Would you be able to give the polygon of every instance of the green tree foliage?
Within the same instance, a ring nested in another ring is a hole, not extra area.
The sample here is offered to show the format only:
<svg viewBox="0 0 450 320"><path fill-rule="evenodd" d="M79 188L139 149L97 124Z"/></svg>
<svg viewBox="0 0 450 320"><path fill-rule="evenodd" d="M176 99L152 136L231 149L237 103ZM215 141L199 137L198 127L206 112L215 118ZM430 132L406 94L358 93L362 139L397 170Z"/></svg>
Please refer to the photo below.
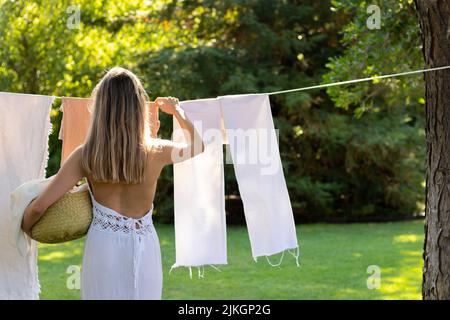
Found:
<svg viewBox="0 0 450 320"><path fill-rule="evenodd" d="M382 25L380 30L369 30L366 26L368 2L352 0L321 1L221 0L162 0L156 1L70 0L0 0L0 90L6 91L87 97L106 69L118 65L130 68L143 78L147 90L152 98L167 95L178 96L180 100L213 97L226 94L266 92L412 69L420 66L420 54L418 28L411 3L407 1L378 1L382 11ZM419 76L358 85L271 96L272 113L280 135L280 149L291 199L298 218L378 216L412 214L423 201L423 93ZM173 202L172 172L169 166L163 172L156 197L158 219L169 222L172 218ZM50 139L50 158L47 175L55 174L59 167L61 142L57 138L61 116L56 101L52 115L54 131ZM226 165L226 194L237 195L238 191L232 166ZM79 27L71 30L66 24L72 13L68 8L77 4L81 10ZM171 118L162 114L161 137L171 137Z"/></svg>
<svg viewBox="0 0 450 320"><path fill-rule="evenodd" d="M420 32L416 16L413 0L393 0L373 1L333 0L336 12L344 12L353 16L352 21L343 28L342 33L343 37L341 42L346 47L343 55L331 58L327 66L332 70L323 77L326 82L331 82L357 78L363 78L378 75L396 73L423 68L423 60L421 54ZM376 112L381 109L385 110L403 108L402 112L415 115L423 109L423 79L419 76L409 76L379 80L352 85L335 87L330 87L327 91L337 107L353 110L357 117L366 112ZM366 8L374 4L379 5L381 16L381 24L380 29L370 29L366 26L369 15Z"/></svg>
<svg viewBox="0 0 450 320"><path fill-rule="evenodd" d="M424 196L425 150L423 80L421 76L406 76L350 85L328 88L327 92L336 106L343 111L329 119L331 129L335 124L336 118L346 118L350 115L358 119L341 119L340 123L347 121L344 139L340 133L341 159L346 174L342 179L349 182L340 197L344 201L350 201L352 207L346 213L356 210L361 213L376 215L382 212L391 212L391 214L409 214L423 209ZM352 21L342 29L342 43L345 49L342 55L331 58L327 66L331 71L324 75L324 82L331 82L413 70L422 68L419 27L417 21L413 1L407 0L360 1L338 0L332 2L337 14L344 12L352 16ZM381 11L381 28L372 30L367 27L367 20L370 15L367 11L368 5L377 4ZM325 132L321 135L336 137ZM339 208L346 208L340 204Z"/></svg>
<svg viewBox="0 0 450 320"><path fill-rule="evenodd" d="M142 36L142 29L147 28L149 16L140 10L146 1L140 0L133 1L83 0L77 1L57 0L27 1L23 0L0 0L0 90L15 92L34 93L65 96L89 97L95 84L101 77L105 70L118 64L133 69L135 62L134 58L140 50L148 50L151 46ZM62 115L58 112L60 101L56 101L52 114L53 132L50 138L50 158L46 175L52 175L59 169L61 149L61 142L57 139ZM75 28L67 26L73 22L74 6L78 6L80 10L80 24ZM151 3L146 10L152 10Z"/></svg>

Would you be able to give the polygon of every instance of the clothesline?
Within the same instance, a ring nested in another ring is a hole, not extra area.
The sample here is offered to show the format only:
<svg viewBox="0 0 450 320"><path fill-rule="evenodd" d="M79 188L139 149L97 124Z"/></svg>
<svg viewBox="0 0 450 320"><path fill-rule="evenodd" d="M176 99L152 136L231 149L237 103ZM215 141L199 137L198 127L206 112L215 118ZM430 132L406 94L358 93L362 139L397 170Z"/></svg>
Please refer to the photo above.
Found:
<svg viewBox="0 0 450 320"><path fill-rule="evenodd" d="M337 82L318 85L293 89L278 91L267 93L268 95L272 95L288 93L293 92L302 91L321 88L336 86L341 85L361 82L388 78L408 75L426 72L441 70L450 68L450 65L446 66L425 69L410 71L399 73L383 75L357 79Z"/></svg>
<svg viewBox="0 0 450 320"><path fill-rule="evenodd" d="M396 77L415 74L448 69L449 69L450 65L445 66L430 68L416 70L398 73L384 75L374 76L350 80L335 82L317 85L310 86L291 89L271 92L259 93L260 94L274 95L302 91L317 89L342 85L363 82ZM24 93L0 92L1 93L18 94L22 94ZM64 98L64 96L53 96L51 97L58 98ZM31 94L37 96L46 96L44 95Z"/></svg>

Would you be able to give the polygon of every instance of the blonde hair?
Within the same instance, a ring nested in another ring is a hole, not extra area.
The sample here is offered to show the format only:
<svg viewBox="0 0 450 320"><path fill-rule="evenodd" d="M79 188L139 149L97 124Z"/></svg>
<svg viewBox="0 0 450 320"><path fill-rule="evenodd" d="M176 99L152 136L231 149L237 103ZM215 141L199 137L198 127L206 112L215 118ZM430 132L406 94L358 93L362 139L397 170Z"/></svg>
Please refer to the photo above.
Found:
<svg viewBox="0 0 450 320"><path fill-rule="evenodd" d="M119 67L115 67L107 72L92 92L93 103L92 118L82 152L82 167L95 181L116 183L121 182L134 184L143 182L145 175L145 169L147 165L148 153L151 148L151 144L149 116L149 98L137 76L130 71Z"/></svg>

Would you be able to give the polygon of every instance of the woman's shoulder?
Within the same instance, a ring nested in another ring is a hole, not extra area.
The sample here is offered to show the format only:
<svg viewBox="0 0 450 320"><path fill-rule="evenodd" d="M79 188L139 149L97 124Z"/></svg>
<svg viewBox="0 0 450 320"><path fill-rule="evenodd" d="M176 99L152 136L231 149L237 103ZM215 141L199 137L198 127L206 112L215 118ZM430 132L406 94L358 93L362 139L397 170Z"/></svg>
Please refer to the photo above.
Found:
<svg viewBox="0 0 450 320"><path fill-rule="evenodd" d="M63 159L59 171L65 170L63 171L68 170L72 172L77 172L75 173L80 174L84 177L86 176L86 172L83 167L82 162L82 151L83 145L82 145L75 147L73 151L71 152L67 158Z"/></svg>
<svg viewBox="0 0 450 320"><path fill-rule="evenodd" d="M167 156L171 154L172 150L172 148L175 142L172 141L167 139L153 138L152 141L150 148L149 146L149 151L148 153L151 160L156 161L154 160L159 161L164 164L165 164Z"/></svg>
<svg viewBox="0 0 450 320"><path fill-rule="evenodd" d="M74 157L79 165L85 177L89 176L88 175L83 165L82 156L83 158L83 153L84 143L74 149L73 153Z"/></svg>
<svg viewBox="0 0 450 320"><path fill-rule="evenodd" d="M173 141L166 139L156 138L152 138L152 140L149 146L150 151L153 152L151 151L158 153L164 150L164 148L172 146L174 143Z"/></svg>
<svg viewBox="0 0 450 320"><path fill-rule="evenodd" d="M66 162L69 158L73 159L76 159L77 161L81 161L82 151L82 149L84 145L82 143L82 145L75 147L69 155L66 160Z"/></svg>

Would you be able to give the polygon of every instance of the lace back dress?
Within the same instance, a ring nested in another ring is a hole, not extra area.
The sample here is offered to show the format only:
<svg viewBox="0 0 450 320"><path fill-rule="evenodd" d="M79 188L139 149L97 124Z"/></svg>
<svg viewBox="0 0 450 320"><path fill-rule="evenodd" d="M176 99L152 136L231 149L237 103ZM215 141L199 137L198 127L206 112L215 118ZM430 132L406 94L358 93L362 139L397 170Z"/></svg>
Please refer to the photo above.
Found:
<svg viewBox="0 0 450 320"><path fill-rule="evenodd" d="M97 202L89 185L89 190L93 206L93 220L87 235L85 243L81 279L81 299L95 300L114 299L161 299L162 289L162 266L159 240L152 219L153 208L143 217L138 219L127 217Z"/></svg>

